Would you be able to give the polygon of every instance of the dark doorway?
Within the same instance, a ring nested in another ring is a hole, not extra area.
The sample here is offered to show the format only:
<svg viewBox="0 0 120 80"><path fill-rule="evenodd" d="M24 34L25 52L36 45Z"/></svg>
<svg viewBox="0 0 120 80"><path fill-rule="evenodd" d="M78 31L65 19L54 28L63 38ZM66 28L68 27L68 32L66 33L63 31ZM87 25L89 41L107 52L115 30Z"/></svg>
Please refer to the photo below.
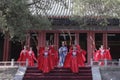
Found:
<svg viewBox="0 0 120 80"><path fill-rule="evenodd" d="M23 45L21 45L21 42L15 41L11 41L11 45L10 48L11 46L10 53L10 59L14 59L17 60L19 58L21 50L23 49ZM37 55L37 48L36 47L38 42L37 41L37 33L30 33L30 47L32 47L35 54L36 57ZM29 49L29 48L28 47L28 49Z"/></svg>
<svg viewBox="0 0 120 80"><path fill-rule="evenodd" d="M0 61L4 60L3 59L3 53L4 41L4 36L1 32L0 34Z"/></svg>
<svg viewBox="0 0 120 80"><path fill-rule="evenodd" d="M37 55L37 51L38 53L37 48L38 43L37 36L39 34L35 33L31 33L30 36L30 47L32 47L35 54L36 57Z"/></svg>
<svg viewBox="0 0 120 80"><path fill-rule="evenodd" d="M103 33L96 33L95 36L95 45L96 49L99 49L100 45L104 44L103 43Z"/></svg>
<svg viewBox="0 0 120 80"><path fill-rule="evenodd" d="M11 47L10 52L10 59L15 59L16 61L19 57L20 53L22 49L22 47L21 42L15 41L11 41L11 44L10 49Z"/></svg>
<svg viewBox="0 0 120 80"><path fill-rule="evenodd" d="M46 33L46 40L49 44L50 45L54 44L54 33Z"/></svg>
<svg viewBox="0 0 120 80"><path fill-rule="evenodd" d="M87 33L81 33L79 34L79 44L83 50L84 49L87 52ZM87 61L87 55L85 56ZM86 62L88 62L86 61Z"/></svg>
<svg viewBox="0 0 120 80"><path fill-rule="evenodd" d="M79 43L82 49L87 50L87 33L80 33L79 36Z"/></svg>
<svg viewBox="0 0 120 80"><path fill-rule="evenodd" d="M108 47L110 47L110 49L111 55L113 59L117 59L117 61L120 57L120 33L109 33L108 35L107 33L108 39Z"/></svg>
<svg viewBox="0 0 120 80"><path fill-rule="evenodd" d="M75 34L73 33L68 34L70 33L60 33L59 36L59 48L61 45L63 40L64 41L66 42L66 46L69 48L71 45L72 44L74 43L75 39ZM68 50L69 50L70 49L68 49Z"/></svg>

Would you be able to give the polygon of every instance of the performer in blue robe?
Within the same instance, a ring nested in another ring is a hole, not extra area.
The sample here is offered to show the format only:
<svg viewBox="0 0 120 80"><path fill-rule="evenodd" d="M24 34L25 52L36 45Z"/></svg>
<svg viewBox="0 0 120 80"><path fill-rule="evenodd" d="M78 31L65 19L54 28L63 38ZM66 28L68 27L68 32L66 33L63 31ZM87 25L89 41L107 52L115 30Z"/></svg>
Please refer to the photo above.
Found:
<svg viewBox="0 0 120 80"><path fill-rule="evenodd" d="M67 47L65 46L65 42L62 42L62 45L59 49L59 62L58 66L61 67L63 67L66 55L67 55L68 51Z"/></svg>

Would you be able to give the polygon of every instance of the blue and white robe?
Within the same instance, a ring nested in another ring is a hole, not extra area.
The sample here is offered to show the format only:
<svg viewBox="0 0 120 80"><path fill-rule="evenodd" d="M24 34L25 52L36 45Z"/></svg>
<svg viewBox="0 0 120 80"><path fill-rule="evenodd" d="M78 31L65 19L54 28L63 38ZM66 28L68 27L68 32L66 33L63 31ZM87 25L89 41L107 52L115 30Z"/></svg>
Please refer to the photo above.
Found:
<svg viewBox="0 0 120 80"><path fill-rule="evenodd" d="M63 46L59 48L59 64L57 64L61 67L63 67L66 55L67 55L68 51L67 47L65 46Z"/></svg>

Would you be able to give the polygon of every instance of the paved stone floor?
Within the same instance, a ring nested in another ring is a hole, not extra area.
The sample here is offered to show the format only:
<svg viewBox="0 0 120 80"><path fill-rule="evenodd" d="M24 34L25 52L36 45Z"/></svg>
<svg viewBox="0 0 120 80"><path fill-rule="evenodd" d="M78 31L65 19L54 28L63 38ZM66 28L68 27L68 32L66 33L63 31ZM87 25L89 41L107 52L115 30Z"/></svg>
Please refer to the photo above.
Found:
<svg viewBox="0 0 120 80"><path fill-rule="evenodd" d="M13 78L15 75L18 69L17 67L2 67L4 68L0 68L0 80L13 80Z"/></svg>
<svg viewBox="0 0 120 80"><path fill-rule="evenodd" d="M102 78L102 80L120 80L120 67L119 66L117 67L101 67L100 70Z"/></svg>

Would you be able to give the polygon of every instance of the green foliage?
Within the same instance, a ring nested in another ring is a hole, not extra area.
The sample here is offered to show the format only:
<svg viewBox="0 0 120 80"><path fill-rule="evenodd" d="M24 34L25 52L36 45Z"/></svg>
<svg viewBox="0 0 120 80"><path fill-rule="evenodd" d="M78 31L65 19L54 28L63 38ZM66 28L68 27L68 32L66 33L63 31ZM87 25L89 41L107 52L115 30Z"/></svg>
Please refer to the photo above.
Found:
<svg viewBox="0 0 120 80"><path fill-rule="evenodd" d="M30 1L28 0L1 0L0 2L1 6L0 4L0 10L2 14L1 16L0 14L0 23L2 23L0 27L3 31L4 33L7 29L7 33L8 31L11 39L12 40L14 40L25 41L26 33L29 30L34 30L45 29L49 29L50 24L51 25L49 21L46 17L42 17L39 15L34 15L30 12L28 2Z"/></svg>
<svg viewBox="0 0 120 80"><path fill-rule="evenodd" d="M120 0L74 0L73 3L73 8L72 6L73 10L72 8L73 12L74 10L73 17L76 16L84 17L88 16L90 19L90 17L93 18L98 19L96 20L103 19L102 23L101 21L99 25L103 26L107 26L106 24L108 23L107 18L116 18L120 19Z"/></svg>
<svg viewBox="0 0 120 80"><path fill-rule="evenodd" d="M43 15L43 17L39 15L33 15L29 17L30 23L32 27L33 30L43 30L48 29L46 30L50 29L50 26L51 24L47 17L44 17Z"/></svg>
<svg viewBox="0 0 120 80"><path fill-rule="evenodd" d="M71 20L75 20L78 24L79 25L81 26L79 27L83 27L87 25L87 18L78 16L74 16L69 19Z"/></svg>
<svg viewBox="0 0 120 80"><path fill-rule="evenodd" d="M9 10L6 17L7 21L7 24L9 25L7 25L9 28L11 38L14 38L12 37L17 36L20 40L24 40L26 36L25 37L25 32L29 29L31 28L30 23L29 25L30 22L28 18L30 14L29 15L29 11L27 7L26 8L26 3L21 1L22 0L12 0L10 4L9 2L9 7L8 8Z"/></svg>
<svg viewBox="0 0 120 80"><path fill-rule="evenodd" d="M99 16L114 17L118 17L116 18L120 17L120 7L119 9L120 5L120 0L76 0L74 1L73 10L75 11L74 15L87 16L85 15L90 16Z"/></svg>
<svg viewBox="0 0 120 80"><path fill-rule="evenodd" d="M6 22L5 16L6 17L7 16L3 15L2 11L0 11L0 29L1 29L5 28L3 27L7 25Z"/></svg>
<svg viewBox="0 0 120 80"><path fill-rule="evenodd" d="M2 29L4 34L8 31L11 39L24 41L26 36L26 31L31 30L52 29L51 28L51 23L48 18L48 16L46 13L46 11L50 9L53 2L59 3L65 7L69 9L67 5L68 1L66 0L31 0L33 2L30 2L30 0L4 0L0 0L0 29ZM88 18L96 18L97 20L102 19L104 20L100 22L99 25L103 26L107 26L108 20L107 22L107 18L112 18L112 17L116 18L120 18L120 0L73 0L72 9L69 10L73 10L73 17L70 19L75 20L81 24L79 25L85 26ZM32 13L31 9L35 10ZM43 13L44 15L44 16L42 15Z"/></svg>

